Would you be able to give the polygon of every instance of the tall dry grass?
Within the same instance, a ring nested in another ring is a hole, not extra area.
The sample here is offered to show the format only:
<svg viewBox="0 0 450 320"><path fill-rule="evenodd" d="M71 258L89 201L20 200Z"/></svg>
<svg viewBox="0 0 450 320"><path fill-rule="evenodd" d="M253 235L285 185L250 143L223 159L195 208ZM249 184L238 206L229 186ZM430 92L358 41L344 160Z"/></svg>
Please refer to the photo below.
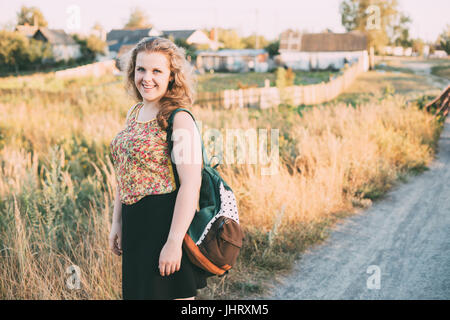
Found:
<svg viewBox="0 0 450 320"><path fill-rule="evenodd" d="M115 191L115 177L109 154L109 142L124 125L126 111L132 102L114 85L80 92L70 99L63 94L50 97L23 93L22 101L17 96L3 97L0 106L0 286L0 299L121 299L121 260L109 251L107 241L111 221ZM379 197L406 173L424 170L433 157L434 148L440 129L428 114L407 105L403 98L396 96L379 102L370 102L355 108L344 104L313 108L298 114L295 108L275 107L269 110L228 110L194 109L194 113L205 128L226 129L269 128L278 129L280 133L280 165L277 175L262 176L260 165L236 164L223 164L218 167L225 180L231 185L237 197L241 221L247 235L237 266L224 278L210 278L208 288L201 290L200 298L234 298L262 292L265 280L275 272L288 270L298 253L325 237L329 226L338 218L354 212ZM73 276L67 271L72 264L80 268L81 289L70 289L66 281Z"/></svg>

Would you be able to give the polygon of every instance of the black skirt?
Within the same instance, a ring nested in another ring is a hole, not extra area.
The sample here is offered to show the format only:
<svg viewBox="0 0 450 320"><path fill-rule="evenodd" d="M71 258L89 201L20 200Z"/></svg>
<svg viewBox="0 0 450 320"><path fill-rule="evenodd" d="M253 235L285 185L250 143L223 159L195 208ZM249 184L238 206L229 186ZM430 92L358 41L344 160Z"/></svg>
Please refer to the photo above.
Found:
<svg viewBox="0 0 450 320"><path fill-rule="evenodd" d="M161 276L159 272L159 256L169 234L178 189L172 193L151 195L146 196L137 202L131 205L122 204L122 294L124 300L151 299L166 299L185 298L196 296L197 290L207 286L206 272L191 263L183 248L180 270L168 276Z"/></svg>

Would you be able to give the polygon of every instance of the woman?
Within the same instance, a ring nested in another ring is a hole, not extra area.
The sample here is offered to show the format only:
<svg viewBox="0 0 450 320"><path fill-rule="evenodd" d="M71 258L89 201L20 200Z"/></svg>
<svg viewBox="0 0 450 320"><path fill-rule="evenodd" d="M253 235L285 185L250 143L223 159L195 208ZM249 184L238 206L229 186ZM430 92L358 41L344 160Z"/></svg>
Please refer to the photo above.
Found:
<svg viewBox="0 0 450 320"><path fill-rule="evenodd" d="M173 110L181 107L188 108L193 104L193 73L190 65L185 58L185 51L166 38L150 37L141 40L133 49L127 64L126 84L130 92L139 102L128 111L126 126L111 142L111 152L117 179L117 188L113 219L109 240L110 249L117 255L122 255L122 289L123 299L194 299L198 289L206 287L206 277L204 272L190 262L182 247L182 243L197 208L201 183L201 140L193 118L186 112L176 112L173 124L173 156L169 155L168 146L166 139L167 119ZM181 184L177 190L172 164L172 158Z"/></svg>

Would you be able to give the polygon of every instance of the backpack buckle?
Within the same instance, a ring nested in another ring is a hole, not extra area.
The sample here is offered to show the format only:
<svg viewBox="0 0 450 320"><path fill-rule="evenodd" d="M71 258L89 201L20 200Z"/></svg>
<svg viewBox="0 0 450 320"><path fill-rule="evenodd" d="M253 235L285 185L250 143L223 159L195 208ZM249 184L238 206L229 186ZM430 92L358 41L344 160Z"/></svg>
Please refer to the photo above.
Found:
<svg viewBox="0 0 450 320"><path fill-rule="evenodd" d="M214 169L219 165L221 160L222 160L222 156L220 156L220 160L218 156L214 155L210 158L209 163L211 164L213 158L217 158L218 159L218 163L212 167Z"/></svg>

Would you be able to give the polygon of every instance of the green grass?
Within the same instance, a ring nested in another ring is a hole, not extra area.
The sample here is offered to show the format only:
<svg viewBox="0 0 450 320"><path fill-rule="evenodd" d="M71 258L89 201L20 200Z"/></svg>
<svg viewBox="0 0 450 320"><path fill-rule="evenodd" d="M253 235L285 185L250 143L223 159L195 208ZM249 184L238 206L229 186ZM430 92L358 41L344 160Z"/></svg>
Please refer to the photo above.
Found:
<svg viewBox="0 0 450 320"><path fill-rule="evenodd" d="M450 82L450 64L446 64L448 65L434 66L433 66L431 71L434 75L448 79Z"/></svg>
<svg viewBox="0 0 450 320"><path fill-rule="evenodd" d="M218 91L232 89L239 89L240 85L260 87L264 87L266 78L270 81L270 86L275 86L276 76L275 72L267 72L263 73L253 72L247 73L218 73L199 75L198 78L198 91L216 92ZM338 72L328 71L316 71L312 72L302 71L295 71L295 76L294 85L299 85L312 84L329 81L330 77L338 74Z"/></svg>
<svg viewBox="0 0 450 320"><path fill-rule="evenodd" d="M71 90L83 88L89 89L94 87L115 84L122 86L123 80L123 76L117 76L109 75L98 78L94 77L85 77L65 79L59 79L47 74L38 74L29 79L25 79L14 77L0 78L0 89L12 89L16 90L31 89L52 92L60 92L63 90ZM218 73L199 75L197 76L198 84L197 90L200 92L216 92L229 89L236 89L255 86L256 87L264 87L266 78L270 81L270 86L275 86L276 77L275 72L266 72L266 73L252 72L248 73ZM296 76L294 80L294 85L299 85L312 84L329 81L330 77L337 75L339 72L327 71L317 71L313 72L299 71L295 71Z"/></svg>

